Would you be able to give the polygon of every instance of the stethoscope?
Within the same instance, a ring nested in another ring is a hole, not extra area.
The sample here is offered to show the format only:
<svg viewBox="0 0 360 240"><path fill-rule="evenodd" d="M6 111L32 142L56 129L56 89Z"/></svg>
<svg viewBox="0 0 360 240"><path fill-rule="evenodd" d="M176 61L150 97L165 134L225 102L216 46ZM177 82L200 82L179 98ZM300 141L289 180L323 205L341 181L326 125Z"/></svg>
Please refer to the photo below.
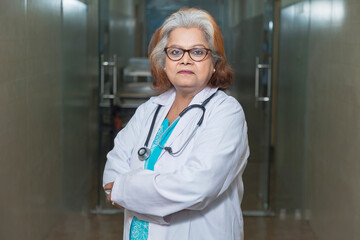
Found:
<svg viewBox="0 0 360 240"><path fill-rule="evenodd" d="M175 120L163 133L159 138L158 141L158 146L168 152L170 155L175 156L179 155L187 145L195 134L197 130L201 125L203 121L206 109L205 110L205 106L211 99L216 93L216 92L209 97L200 105L201 104L193 104L184 109ZM191 134L184 143L181 148L177 151L172 151L174 150L170 147L161 146L160 144L160 140L162 137L171 126L171 125L183 116L190 110L196 108L198 108L202 110L202 115L197 124L195 128ZM143 161L147 159L148 159L151 154L151 150L148 148L148 144L155 124L157 116L159 112L162 105L159 105L157 108L152 121L144 146L139 149L138 152L138 156L139 160Z"/></svg>

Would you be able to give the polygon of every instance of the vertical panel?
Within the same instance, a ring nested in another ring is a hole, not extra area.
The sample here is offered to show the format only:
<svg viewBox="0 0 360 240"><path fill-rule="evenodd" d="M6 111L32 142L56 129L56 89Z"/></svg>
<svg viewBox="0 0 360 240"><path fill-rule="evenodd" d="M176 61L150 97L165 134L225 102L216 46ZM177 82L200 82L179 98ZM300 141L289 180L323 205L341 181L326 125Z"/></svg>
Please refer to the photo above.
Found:
<svg viewBox="0 0 360 240"><path fill-rule="evenodd" d="M359 206L360 198L359 186L360 178L360 150L359 146L360 140L360 103L359 99L360 83L359 79L360 73L360 18L359 14L360 8L360 2L352 0L348 1L337 0L319 1L313 0L311 4L311 27L309 43L309 61L308 132L307 140L308 150L309 179L308 188L308 206L311 210L311 223L320 239L357 239L360 234L360 210Z"/></svg>
<svg viewBox="0 0 360 240"><path fill-rule="evenodd" d="M113 0L109 0L109 53L111 57L113 53L119 56L120 65L123 66L127 65L128 59L135 56L135 37L136 21L135 16L134 3L129 0L121 1Z"/></svg>
<svg viewBox="0 0 360 240"><path fill-rule="evenodd" d="M63 167L62 136L63 131L62 118L63 114L62 103L62 57L61 0L8 0L0 2L0 48L2 52L0 56L0 123L2 127L0 131L0 186L2 190L0 198L0 239L43 239L62 215L63 199L62 193L69 190L63 188ZM95 24L95 32L92 26L92 35L85 31L85 35L91 39L92 51L89 51L88 44L72 39L72 44L82 46L82 53L84 60L79 60L87 68L81 68L82 74L88 74L88 83L82 86L82 94L88 97L84 101L88 105L96 102L97 72L97 29ZM80 133L92 139L96 130L96 114L91 107L82 115L85 120L81 123L89 129ZM91 160L94 150L85 149L81 161ZM87 171L82 168L78 177L82 176L84 182L90 182L90 177L86 175ZM97 0L92 1L94 8L88 12L94 14L96 25L97 7ZM69 189L76 184L83 184L75 179ZM79 193L81 198L85 198L84 193ZM75 97L70 99L76 105ZM87 145L92 142L85 138ZM89 98L95 89L96 94ZM95 115L95 121L89 121L89 116L93 120ZM73 151L82 151L79 147Z"/></svg>
<svg viewBox="0 0 360 240"><path fill-rule="evenodd" d="M15 1L0 1L0 46L2 53L0 59L0 102L1 106L0 123L3 126L0 135L1 162L0 175L1 192L0 239L41 239L58 217L58 208L61 204L61 121L59 117L61 113L60 28L60 1L31 1L17 0Z"/></svg>
<svg viewBox="0 0 360 240"><path fill-rule="evenodd" d="M268 20L272 19L272 1L266 1L256 2L243 0L236 4L239 8L238 13L239 24L232 25L231 34L231 49L229 58L234 71L234 81L231 90L231 94L239 100L244 110L247 119L249 143L251 152L246 170L244 173L244 184L245 192L242 207L245 210L265 210L267 207L268 189L269 139L269 110L270 105L267 103L259 103L255 108L255 68L256 57L260 57L260 64L265 62L271 54L271 34L269 30ZM266 86L266 75L265 71L261 71L260 76L265 76L260 81L262 86Z"/></svg>
<svg viewBox="0 0 360 240"><path fill-rule="evenodd" d="M90 179L95 158L94 155L95 150L88 148L97 146L93 143L97 137L93 132L97 130L92 124L97 121L93 113L96 108L96 89L97 75L96 71L97 47L97 43L90 39L97 39L97 35L96 31L89 31L93 26L88 23L97 24L96 22L90 20L93 16L88 14L97 14L89 8L89 2L85 3L77 0L63 0L62 24L63 76L63 157L64 182L63 186L65 207L73 209L81 209L84 205L91 183Z"/></svg>
<svg viewBox="0 0 360 240"><path fill-rule="evenodd" d="M61 28L61 1L34 0L36 1L26 1L26 47L27 69L27 88L26 92L27 100L26 111L28 132L27 133L27 162L26 167L27 171L26 178L27 183L26 190L28 197L26 204L28 206L26 231L28 235L27 239L38 239L43 237L59 215L59 206L61 206L61 165L62 161L61 142L61 118L58 113L61 112Z"/></svg>
<svg viewBox="0 0 360 240"><path fill-rule="evenodd" d="M295 209L302 209L304 204L305 158L306 103L307 89L308 44L309 20L309 1L303 1L287 7L281 10L281 18L279 44L278 94L277 117L277 123L276 160L275 164L276 180L275 190L276 198L276 209L285 208L292 211Z"/></svg>
<svg viewBox="0 0 360 240"><path fill-rule="evenodd" d="M306 159L305 190L306 195L305 208L309 210L307 215L319 239L357 239L359 235L360 210L357 204L360 200L360 195L358 190L359 176L359 149L360 135L359 94L360 86L358 81L360 56L359 27L360 17L356 14L360 9L360 3L353 1L332 0L320 1L312 1L304 11L309 16L310 28L307 34L298 28L301 24L296 16L298 12L294 9L295 16L282 19L282 25L292 24L295 31L288 29L282 33L284 42L280 47L298 45L284 49L282 68L280 73L288 84L282 83L283 102L282 107L282 120L278 124L285 127L283 135L288 134L292 143L284 143L280 136L278 145L283 155L283 166L286 162L291 165L286 169L296 169L292 162L301 156L299 149L294 143L302 144L297 140L305 138L306 150L304 155ZM299 93L303 88L297 79L304 74L303 70L302 58L308 62L308 84L306 97L307 103L305 110L306 134L299 134L298 129L304 127L298 118L291 118L291 116L300 116L303 111L302 103L296 100L303 98ZM304 42L305 35L309 36L307 53L295 53L294 49L301 47L299 43ZM294 190L297 186L296 182L291 184L293 198L300 196ZM299 56L300 64L295 62L293 56ZM291 134L285 133L285 129L295 129ZM284 182L291 181L292 176L286 178ZM290 11L287 7L283 13ZM291 104L297 109L290 108ZM285 110L290 113L285 115ZM291 68L297 66L295 70ZM286 152L289 157L285 157ZM286 150L287 145L290 149ZM296 140L293 135L297 136Z"/></svg>
<svg viewBox="0 0 360 240"><path fill-rule="evenodd" d="M23 54L26 50L25 43L25 33L19 29L24 30L26 11L23 1L2 1L0 4L0 47L1 51L0 58L0 123L0 160L0 185L2 190L0 193L0 238L8 238L17 239L26 238L26 232L20 232L16 230L20 227L25 228L27 223L26 214L27 208L25 204L28 196L24 193L24 189L16 186L26 186L26 168L19 170L19 166L26 166L27 159L24 155L26 152L26 137L27 131L26 116L19 109L23 108L26 104L26 85L26 80L22 75L18 73L15 63L19 60L19 66L25 66L27 62L23 61ZM25 195L23 199L17 198L21 195Z"/></svg>

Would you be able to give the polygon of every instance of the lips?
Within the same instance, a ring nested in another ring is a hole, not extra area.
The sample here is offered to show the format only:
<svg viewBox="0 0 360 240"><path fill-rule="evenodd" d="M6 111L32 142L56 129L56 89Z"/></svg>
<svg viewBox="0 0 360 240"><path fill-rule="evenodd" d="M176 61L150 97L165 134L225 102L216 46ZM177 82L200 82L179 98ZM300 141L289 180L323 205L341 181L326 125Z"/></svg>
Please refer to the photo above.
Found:
<svg viewBox="0 0 360 240"><path fill-rule="evenodd" d="M182 70L177 73L182 74L193 74L195 73L189 70Z"/></svg>

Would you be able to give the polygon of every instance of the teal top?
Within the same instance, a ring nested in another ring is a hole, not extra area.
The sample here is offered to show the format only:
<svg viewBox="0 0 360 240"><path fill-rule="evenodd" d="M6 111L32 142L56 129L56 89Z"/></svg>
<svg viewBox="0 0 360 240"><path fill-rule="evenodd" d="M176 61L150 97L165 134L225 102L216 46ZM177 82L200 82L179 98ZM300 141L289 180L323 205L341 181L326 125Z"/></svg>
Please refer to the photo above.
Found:
<svg viewBox="0 0 360 240"><path fill-rule="evenodd" d="M161 136L160 143L161 146L165 146L166 143L177 123L179 119L175 120L172 125L169 126L169 120L165 118L162 124L156 135L151 147L151 154L149 158L145 162L144 169L153 170L156 163L163 149L159 146L158 141ZM131 224L130 230L130 234L129 239L132 240L147 240L148 238L149 223L145 221L140 220L134 217Z"/></svg>

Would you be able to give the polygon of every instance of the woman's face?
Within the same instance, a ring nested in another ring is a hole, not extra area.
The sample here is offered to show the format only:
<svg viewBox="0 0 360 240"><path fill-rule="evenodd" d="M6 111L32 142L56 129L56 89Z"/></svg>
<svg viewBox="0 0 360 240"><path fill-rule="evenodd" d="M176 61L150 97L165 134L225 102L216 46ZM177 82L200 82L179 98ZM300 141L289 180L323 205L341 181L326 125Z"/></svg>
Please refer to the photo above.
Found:
<svg viewBox="0 0 360 240"><path fill-rule="evenodd" d="M167 56L165 62L165 71L170 81L179 93L194 95L206 87L214 71L214 65L211 56L211 52L208 53L204 60L197 62L191 59L187 51L180 60L176 61L170 60ZM185 49L200 48L209 48L209 44L206 40L205 35L199 28L180 28L176 28L172 30L168 38L167 48L173 47Z"/></svg>

